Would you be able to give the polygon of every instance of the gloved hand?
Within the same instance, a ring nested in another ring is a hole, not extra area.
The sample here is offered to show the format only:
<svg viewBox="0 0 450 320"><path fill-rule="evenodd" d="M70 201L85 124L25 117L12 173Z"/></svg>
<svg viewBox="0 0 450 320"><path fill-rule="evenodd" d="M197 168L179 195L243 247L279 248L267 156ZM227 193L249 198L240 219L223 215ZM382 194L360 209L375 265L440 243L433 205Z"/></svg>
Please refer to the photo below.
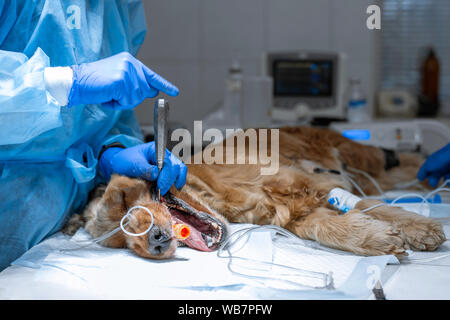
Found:
<svg viewBox="0 0 450 320"><path fill-rule="evenodd" d="M443 176L445 180L450 179L450 143L444 147L429 156L425 162L420 169L417 176L420 181L428 178L428 183L433 187L437 187L439 181Z"/></svg>
<svg viewBox="0 0 450 320"><path fill-rule="evenodd" d="M115 109L132 109L142 102L146 98L152 98L157 96L160 91L175 97L179 93L179 89L151 70L127 52L123 52L94 62L71 66L73 73L73 81L69 96L69 106L80 104L98 104Z"/></svg>
<svg viewBox="0 0 450 320"><path fill-rule="evenodd" d="M174 183L177 189L181 189L186 182L187 169L186 165L167 150L165 155L163 168L160 173L156 164L156 159L155 142L151 142L124 149L112 147L103 152L99 161L99 165L101 172L105 179L109 180L111 175L115 173L132 177L137 177L152 181L157 180L157 187L160 191L161 195L165 195Z"/></svg>

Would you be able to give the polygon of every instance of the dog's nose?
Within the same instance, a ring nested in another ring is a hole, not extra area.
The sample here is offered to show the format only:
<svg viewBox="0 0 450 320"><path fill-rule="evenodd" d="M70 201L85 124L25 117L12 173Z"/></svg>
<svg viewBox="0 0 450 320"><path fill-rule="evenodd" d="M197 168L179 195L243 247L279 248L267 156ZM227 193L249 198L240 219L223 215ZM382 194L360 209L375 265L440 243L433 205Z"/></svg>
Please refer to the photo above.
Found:
<svg viewBox="0 0 450 320"><path fill-rule="evenodd" d="M171 241L171 235L167 232L163 231L157 226L153 226L149 233L148 234L149 252L154 255L158 255L163 253L170 247Z"/></svg>

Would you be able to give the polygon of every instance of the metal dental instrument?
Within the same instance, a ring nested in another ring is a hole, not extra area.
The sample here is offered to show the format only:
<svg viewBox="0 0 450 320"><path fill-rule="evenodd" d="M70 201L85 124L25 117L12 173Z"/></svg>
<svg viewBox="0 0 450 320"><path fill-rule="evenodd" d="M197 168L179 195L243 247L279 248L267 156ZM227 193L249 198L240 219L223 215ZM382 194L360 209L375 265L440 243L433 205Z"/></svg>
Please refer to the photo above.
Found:
<svg viewBox="0 0 450 320"><path fill-rule="evenodd" d="M166 146L167 140L167 122L169 110L169 106L168 102L164 99L160 98L155 102L154 109L154 135L156 146L156 159L158 168L160 172L163 167ZM158 190L158 200L160 200L160 190Z"/></svg>

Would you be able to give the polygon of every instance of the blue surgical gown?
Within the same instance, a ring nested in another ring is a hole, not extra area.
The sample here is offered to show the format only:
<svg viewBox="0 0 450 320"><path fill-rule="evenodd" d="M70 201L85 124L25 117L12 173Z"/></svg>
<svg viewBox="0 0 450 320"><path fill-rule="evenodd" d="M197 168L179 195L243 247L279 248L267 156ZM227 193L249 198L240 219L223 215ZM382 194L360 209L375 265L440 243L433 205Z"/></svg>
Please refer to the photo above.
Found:
<svg viewBox="0 0 450 320"><path fill-rule="evenodd" d="M87 200L88 194L101 180L97 166L97 158L102 146L117 141L126 146L131 146L142 143L142 137L133 111L114 111L97 105L59 106L45 89L43 73L45 67L66 66L94 61L124 51L136 54L145 37L146 27L142 1L122 0L9 0L0 2L0 271L46 237L59 230L73 213L81 212Z"/></svg>

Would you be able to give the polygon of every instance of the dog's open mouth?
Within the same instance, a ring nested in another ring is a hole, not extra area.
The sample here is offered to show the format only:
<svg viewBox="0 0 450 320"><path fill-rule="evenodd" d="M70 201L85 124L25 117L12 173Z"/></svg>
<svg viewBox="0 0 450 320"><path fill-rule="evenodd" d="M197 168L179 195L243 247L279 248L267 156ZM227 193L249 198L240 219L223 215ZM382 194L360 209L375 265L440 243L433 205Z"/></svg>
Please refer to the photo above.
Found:
<svg viewBox="0 0 450 320"><path fill-rule="evenodd" d="M190 235L187 239L179 241L192 248L202 251L212 251L217 249L226 238L226 228L224 224L207 213L197 210L182 200L169 193L162 197L161 198L161 202L166 205L170 212L174 223L182 223L186 225L190 228Z"/></svg>

